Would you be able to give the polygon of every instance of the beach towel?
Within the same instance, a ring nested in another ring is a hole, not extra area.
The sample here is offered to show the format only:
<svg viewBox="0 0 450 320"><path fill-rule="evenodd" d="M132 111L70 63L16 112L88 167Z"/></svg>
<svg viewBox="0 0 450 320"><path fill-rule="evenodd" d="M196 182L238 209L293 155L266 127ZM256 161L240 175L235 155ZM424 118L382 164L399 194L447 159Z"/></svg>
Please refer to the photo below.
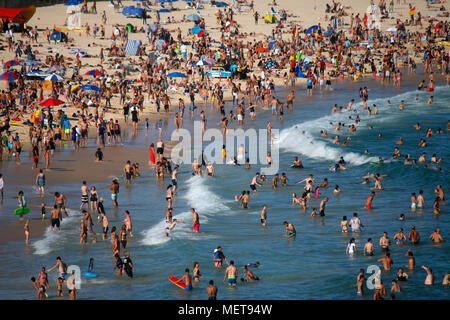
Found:
<svg viewBox="0 0 450 320"><path fill-rule="evenodd" d="M126 55L137 55L138 52L141 45L141 40L128 40L125 49Z"/></svg>

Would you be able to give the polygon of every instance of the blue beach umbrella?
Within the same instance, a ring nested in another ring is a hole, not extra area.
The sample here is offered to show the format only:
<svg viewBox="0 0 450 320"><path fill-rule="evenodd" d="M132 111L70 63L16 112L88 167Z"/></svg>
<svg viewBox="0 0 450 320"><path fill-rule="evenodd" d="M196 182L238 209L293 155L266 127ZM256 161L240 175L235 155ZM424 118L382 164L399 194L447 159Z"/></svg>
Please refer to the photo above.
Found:
<svg viewBox="0 0 450 320"><path fill-rule="evenodd" d="M180 72L171 72L173 73L169 73L166 77L170 77L173 78L177 77L184 78L186 77L186 75Z"/></svg>
<svg viewBox="0 0 450 320"><path fill-rule="evenodd" d="M306 30L305 34L310 34L314 31L315 33L318 29L318 25L314 25L310 27Z"/></svg>
<svg viewBox="0 0 450 320"><path fill-rule="evenodd" d="M217 2L216 1L215 6L220 7L224 7L229 6L226 2Z"/></svg>
<svg viewBox="0 0 450 320"><path fill-rule="evenodd" d="M193 14L191 14L187 16L186 19L190 21L200 21L201 19L199 15Z"/></svg>
<svg viewBox="0 0 450 320"><path fill-rule="evenodd" d="M67 6L78 5L82 3L82 0L71 0L67 2L63 5Z"/></svg>
<svg viewBox="0 0 450 320"><path fill-rule="evenodd" d="M99 87L93 85L87 84L88 85L84 85L80 87L80 89L90 91L95 91L99 92L101 91Z"/></svg>

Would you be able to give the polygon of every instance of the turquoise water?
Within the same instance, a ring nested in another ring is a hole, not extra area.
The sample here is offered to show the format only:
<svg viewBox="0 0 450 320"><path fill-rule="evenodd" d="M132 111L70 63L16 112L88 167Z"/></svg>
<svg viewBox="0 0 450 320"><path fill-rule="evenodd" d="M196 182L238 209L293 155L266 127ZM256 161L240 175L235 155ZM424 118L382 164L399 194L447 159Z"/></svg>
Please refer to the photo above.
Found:
<svg viewBox="0 0 450 320"><path fill-rule="evenodd" d="M216 176L200 178L185 174L179 175L179 191L174 203L174 218L184 219L186 223L177 225L169 238L164 237L165 219L165 188L170 181L156 182L152 172L145 172L128 187L121 186L118 211L113 209L109 196L108 184L96 185L105 202L110 224L120 228L124 210L128 209L132 214L134 238L128 237L128 248L136 270L134 279L114 275L110 241L101 241L97 244L79 245L79 185L62 185L57 188L69 196L72 218L63 220L61 232L47 232L43 238L33 242L27 252L22 243L1 247L0 276L0 298L33 299L35 295L29 278L40 271L41 266L51 267L59 254L68 265L78 265L85 271L90 257L95 258L95 270L101 277L83 280L78 295L80 299L205 299L207 282L212 278L219 287L218 299L356 299L356 277L360 268L366 268L384 255L376 244L385 230L391 239L401 226L407 234L414 224L423 239L420 245L411 247L416 258L416 270L410 273L410 279L398 295L397 299L450 299L450 291L440 284L448 268L450 250L448 243L434 245L426 240L435 227L441 228L444 238L448 238L448 204L442 207L442 215L434 217L431 209L436 185L448 186L449 132L445 130L449 116L450 89L441 86L433 93L435 101L431 106L426 104L429 94L420 91L418 101L414 101L416 81L397 89L366 80L357 83L337 83L333 92L317 92L314 100L306 99L303 88L297 88L297 101L293 113L285 112L285 119L282 124L267 111L257 112L257 120L246 127L264 128L267 121L272 121L273 128L280 129L280 173L285 172L290 179L289 185L274 191L268 182L251 198L249 210L242 210L233 197L246 189L258 167L248 171L241 166L216 165ZM333 144L319 135L320 130L326 129L331 137L335 136L330 122L350 123L347 119L354 112L330 115L333 104L345 105L352 98L359 102L358 90L361 85L370 87L368 105L377 104L380 115L369 117L358 102L355 106L361 121L356 133L341 132L341 137L350 136L349 147L345 148ZM423 152L417 145L427 127L444 129L444 134L434 134L425 148L429 158L434 152L443 159L442 171L421 165L405 166L400 162L394 161L381 165L370 163L380 156L389 160L400 135L405 140L399 151L416 159ZM229 260L234 260L238 266L257 261L261 262L262 267L253 270L262 280L229 288L223 284L224 269L213 268L213 250L220 245ZM320 199L310 199L306 213L292 206L292 193L301 194L303 186L294 183L313 173L317 183L328 177L330 187L320 191ZM192 292L185 292L167 281L168 276L181 276L186 268L192 269L193 261L198 261L203 278ZM377 192L371 213L362 207L373 186L358 183L368 171L383 174L385 191ZM397 246L393 244L390 251L394 262L392 272L381 275L388 289L398 267L407 265L406 252L410 245ZM374 258L358 254L352 257L344 253L350 237L356 237L356 245L361 251L368 237L372 238L376 248ZM339 227L343 215L350 217L356 211L365 226L361 234L342 234ZM410 208L410 194L423 189L428 208L412 212ZM310 218L310 212L325 196L329 197L325 217ZM427 287L423 284L426 274L419 266L423 264L432 267L436 278L435 286ZM200 234L191 233L192 214L188 211L192 206L200 214ZM284 236L283 220L293 223L297 230L296 239L289 239ZM348 170L336 173L328 170L340 157L346 159ZM268 226L262 228L258 216L264 203L268 205ZM305 169L301 170L288 168L295 155L302 159ZM49 273L53 283L48 295L54 298L56 273ZM147 146L149 142L142 135L131 144ZM218 123L217 115L207 112L208 123ZM333 194L334 185L339 185L342 191L338 197ZM406 110L400 111L398 107L401 100L406 100ZM412 126L419 121L423 129L418 133ZM397 221L400 213L406 214L406 221ZM184 125L188 128L192 125L187 115ZM286 95L283 89L278 89L279 97ZM171 135L170 119L166 137ZM100 236L100 228L96 223L94 229ZM369 300L373 291L366 290ZM364 149L369 149L370 155L364 155ZM384 139L376 138L380 131Z"/></svg>

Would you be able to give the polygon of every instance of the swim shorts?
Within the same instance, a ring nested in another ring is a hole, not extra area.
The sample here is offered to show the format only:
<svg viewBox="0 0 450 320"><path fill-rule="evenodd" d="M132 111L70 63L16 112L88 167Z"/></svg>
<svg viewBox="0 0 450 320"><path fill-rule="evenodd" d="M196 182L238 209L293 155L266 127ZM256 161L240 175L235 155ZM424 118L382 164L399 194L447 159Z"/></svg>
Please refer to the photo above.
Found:
<svg viewBox="0 0 450 320"><path fill-rule="evenodd" d="M198 223L193 226L193 231L198 232L199 230L200 224Z"/></svg>
<svg viewBox="0 0 450 320"><path fill-rule="evenodd" d="M57 217L56 219L52 218L51 221L52 228L53 227L57 226L55 227L59 228L60 226L60 221Z"/></svg>
<svg viewBox="0 0 450 320"><path fill-rule="evenodd" d="M228 284L231 285L238 283L236 282L236 278L230 278L229 276L228 280Z"/></svg>
<svg viewBox="0 0 450 320"><path fill-rule="evenodd" d="M111 194L111 199L114 200L112 201L117 200L117 194Z"/></svg>

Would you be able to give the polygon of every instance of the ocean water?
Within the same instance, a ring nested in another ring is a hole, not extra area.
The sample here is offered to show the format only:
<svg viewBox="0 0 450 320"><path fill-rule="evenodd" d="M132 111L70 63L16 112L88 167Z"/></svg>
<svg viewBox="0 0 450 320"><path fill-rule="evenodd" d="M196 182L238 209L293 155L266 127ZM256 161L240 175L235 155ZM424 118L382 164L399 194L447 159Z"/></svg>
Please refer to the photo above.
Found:
<svg viewBox="0 0 450 320"><path fill-rule="evenodd" d="M211 278L219 288L218 299L370 299L373 291L366 289L367 297L361 298L356 295L356 277L360 268L381 264L375 260L384 256L377 243L385 230L391 238L402 227L407 235L413 224L423 238L419 246L391 244L391 256L394 261L392 272L381 274L388 290L398 268L407 265L406 251L411 247L416 258L416 270L408 271L410 278L396 297L400 299L450 299L450 290L440 285L447 271L450 253L449 244L435 245L427 240L436 227L440 228L445 239L449 237L449 222L448 205L442 206L442 214L435 218L432 212L435 185L448 186L449 132L445 130L449 119L450 89L441 85L433 94L436 101L430 106L426 102L430 94L416 91L417 80L406 81L401 89L383 86L368 79L353 83L336 83L334 92L316 92L313 100L306 97L304 88L298 87L296 91L297 99L293 112L286 111L282 124L266 110L257 113L255 122L247 121L247 128L264 128L268 120L280 133L276 141L280 149L280 173L284 171L290 180L287 186L273 190L269 181L251 197L249 210L243 210L233 198L243 190L248 190L251 179L260 166L246 171L243 166L217 165L215 177L196 177L189 174L190 166L183 164L179 178L179 190L174 202L173 217L186 221L177 225L169 237L165 237L165 188L171 181L158 182L151 171L146 171L128 187L122 184L118 210L112 207L107 183L96 186L104 200L109 223L120 229L126 209L132 213L134 238L129 237L127 247L136 269L133 280L115 275L110 241L101 241L101 225L93 226L99 237L98 244L79 245L80 218L79 207L79 185L62 185L57 187L69 197L71 218L63 220L60 233L47 230L42 239L34 240L26 250L23 244L12 242L0 248L0 299L32 299L36 296L29 278L38 274L42 266L51 267L59 255L68 265L77 265L86 272L90 256L94 258L98 279L82 279L79 299L207 299L205 287ZM213 267L213 250L220 245L224 254L238 266L259 261L262 265L253 271L261 280L257 282L241 283L234 289L223 284L224 268ZM330 187L321 190L319 199L312 198L308 203L306 212L292 205L292 193L302 194L303 184L294 184L313 173L317 183L328 177ZM415 160L425 150L428 160L433 152L443 159L442 166L403 165L401 161L387 161L382 165L371 163L379 158L390 159L399 136L404 138L404 145L399 147L402 154L410 153ZM350 136L349 147L341 147L320 136L320 130L327 129L330 137L335 137L331 123L341 122L349 124L348 116L358 114L361 120L356 133L340 132L341 138ZM370 117L358 102L353 105L356 110L333 115L329 113L334 103L345 106L352 97L359 102L358 90L362 85L370 88L368 105L377 104L380 115ZM194 261L198 261L203 277L192 292L185 292L168 281L169 276L182 276L186 267L192 270ZM384 190L377 192L370 212L363 207L372 185L361 185L361 179L368 171L384 175ZM349 218L357 211L365 227L360 234L341 234L340 222L344 214ZM361 250L370 236L375 244L375 257L366 257L361 254L349 256L344 253L350 237L355 237L357 248ZM410 211L410 194L422 189L428 206L421 210ZM427 127L443 129L444 133L433 135L424 150L417 145ZM329 197L325 217L310 217L311 211L325 196ZM426 274L421 265L432 266L435 276L435 285L428 288L424 284ZM191 232L192 216L189 210L192 206L200 215L200 234ZM296 238L286 238L282 222L286 220L294 224L297 231ZM341 156L346 160L348 170L340 173L328 170ZM265 203L268 207L268 220L266 228L260 225L260 210ZM49 292L50 298L56 299L56 272L49 273L52 288ZM138 137L131 144L146 147L154 135L152 131L150 138ZM303 161L304 169L293 169L289 166L296 155ZM208 123L217 123L219 118L208 109ZM287 92L279 87L276 94L283 100ZM334 185L339 185L342 191L337 197L333 193ZM398 107L401 100L405 100L407 109L400 111ZM418 121L423 129L418 133L412 126ZM164 136L170 136L172 126L170 121ZM406 215L406 222L396 220L402 212ZM185 127L192 128L191 122L186 114ZM419 100L413 100L419 92ZM382 132L382 140L376 137ZM363 154L366 148L371 154Z"/></svg>

